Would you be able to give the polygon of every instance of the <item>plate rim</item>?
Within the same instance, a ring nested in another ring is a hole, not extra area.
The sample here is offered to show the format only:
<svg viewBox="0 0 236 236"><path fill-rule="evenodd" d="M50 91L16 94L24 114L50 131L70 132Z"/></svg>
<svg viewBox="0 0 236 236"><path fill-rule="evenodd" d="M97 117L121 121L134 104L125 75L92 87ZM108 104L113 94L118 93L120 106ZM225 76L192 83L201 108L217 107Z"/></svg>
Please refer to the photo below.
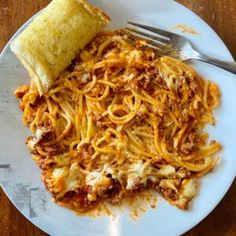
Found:
<svg viewBox="0 0 236 236"><path fill-rule="evenodd" d="M227 186L225 186L226 191L221 191L221 193L217 200L212 206L204 215L198 219L194 220L194 222L187 227L182 231L177 233L183 234L187 232L202 222L221 202L222 201L232 185L236 177L236 172L235 175L230 181L229 180ZM191 14L205 25L206 25L211 32L219 39L221 43L224 48L224 51L227 52L227 56L229 57L229 61L234 62L236 62L235 61L232 54L221 37L219 35L207 22L194 12L179 2L173 1L173 4L175 4L187 11L191 12ZM2 61L6 52L9 48L11 43L18 34L22 32L28 24L30 24L35 17L40 14L44 11L44 7L42 9L29 18L26 22L22 24L10 38L3 48L0 54L0 62ZM46 229L41 227L38 222L33 222L33 219L29 218L26 214L22 212L19 208L14 202L12 198L8 194L7 190L1 182L1 179L0 181L0 185L2 188L7 197L14 206L25 218L42 231L50 235L50 231Z"/></svg>

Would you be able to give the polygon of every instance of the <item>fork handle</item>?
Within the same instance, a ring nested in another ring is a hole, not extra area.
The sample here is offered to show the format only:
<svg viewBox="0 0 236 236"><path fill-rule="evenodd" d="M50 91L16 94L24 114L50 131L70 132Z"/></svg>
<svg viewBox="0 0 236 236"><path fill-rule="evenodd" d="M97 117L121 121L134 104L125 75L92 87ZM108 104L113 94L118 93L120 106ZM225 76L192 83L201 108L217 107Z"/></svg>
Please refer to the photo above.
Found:
<svg viewBox="0 0 236 236"><path fill-rule="evenodd" d="M204 54L197 52L196 51L194 57L192 57L192 59L199 60L219 67L235 74L236 74L236 63L234 62L229 62L214 58L208 56Z"/></svg>

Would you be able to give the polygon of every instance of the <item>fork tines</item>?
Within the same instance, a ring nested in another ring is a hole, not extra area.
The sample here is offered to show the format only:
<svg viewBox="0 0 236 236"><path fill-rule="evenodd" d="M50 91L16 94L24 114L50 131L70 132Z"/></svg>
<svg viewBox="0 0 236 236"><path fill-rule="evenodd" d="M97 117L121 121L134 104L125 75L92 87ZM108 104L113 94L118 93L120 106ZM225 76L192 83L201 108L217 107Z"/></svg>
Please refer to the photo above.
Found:
<svg viewBox="0 0 236 236"><path fill-rule="evenodd" d="M168 44L169 42L169 40L164 38L155 36L147 33L145 33L141 31L136 30L128 27L126 27L127 30L131 32L145 37L159 42L161 43Z"/></svg>
<svg viewBox="0 0 236 236"><path fill-rule="evenodd" d="M171 47L165 44L161 44L152 40L148 38L145 38L139 35L133 33L131 30L127 29L127 33L130 35L132 40L134 36L137 39L146 41L148 47L152 48L156 50L160 53L161 56L163 54Z"/></svg>
<svg viewBox="0 0 236 236"><path fill-rule="evenodd" d="M129 21L127 21L127 23L140 28L150 31L163 37L167 37L165 38L170 39L174 36L179 36L174 33L158 28L145 25Z"/></svg>
<svg viewBox="0 0 236 236"><path fill-rule="evenodd" d="M144 37L143 39L147 40L148 39L152 41L150 42L156 42L165 46L170 46L171 44L171 40L173 36L178 36L175 34L162 29L149 26L133 22L129 21L127 23L131 25L151 32L155 34L155 35L140 31L132 28L126 27L127 30L131 32L140 36Z"/></svg>

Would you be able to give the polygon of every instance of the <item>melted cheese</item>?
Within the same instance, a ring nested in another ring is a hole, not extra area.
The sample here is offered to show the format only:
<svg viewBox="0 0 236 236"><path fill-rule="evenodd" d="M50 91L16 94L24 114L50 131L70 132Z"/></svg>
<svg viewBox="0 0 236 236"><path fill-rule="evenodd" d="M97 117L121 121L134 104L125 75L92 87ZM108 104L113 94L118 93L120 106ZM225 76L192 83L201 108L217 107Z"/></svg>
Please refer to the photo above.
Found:
<svg viewBox="0 0 236 236"><path fill-rule="evenodd" d="M175 173L176 173L176 171L174 167L170 165L165 165L167 166L163 166L158 172L159 175L162 176L166 176L167 177Z"/></svg>
<svg viewBox="0 0 236 236"><path fill-rule="evenodd" d="M175 201L169 200L171 202L175 205L181 209L187 209L187 205L190 200L194 197L196 196L197 192L197 180L195 179L185 179L182 184L181 189L180 187L178 194L179 192L179 198L176 200Z"/></svg>
<svg viewBox="0 0 236 236"><path fill-rule="evenodd" d="M87 73L88 74L83 74L81 80L83 83L87 83L89 78L89 74Z"/></svg>
<svg viewBox="0 0 236 236"><path fill-rule="evenodd" d="M71 168L65 167L59 168L55 168L50 179L50 187L51 187L56 191L61 192L60 196L61 195L64 195L66 192L75 190L79 186L83 184L83 176L77 163L73 163L70 167Z"/></svg>
<svg viewBox="0 0 236 236"><path fill-rule="evenodd" d="M147 180L149 176L150 170L150 164L148 163L144 163L141 161L140 161L136 163L131 165L130 169L130 173L128 175L126 189L130 190L134 187L135 181L136 183L138 178L139 179L138 183L141 183L146 185Z"/></svg>
<svg viewBox="0 0 236 236"><path fill-rule="evenodd" d="M92 187L92 189L87 196L89 201L94 201L97 199L97 195L99 190L100 185L101 186L105 188L111 185L111 179L107 177L106 176L105 170L107 169L109 170L107 166L104 171L104 168L101 172L97 171L89 172L86 177L86 184Z"/></svg>
<svg viewBox="0 0 236 236"><path fill-rule="evenodd" d="M83 182L81 180L82 173L80 171L79 167L77 163L73 163L70 168L69 173L66 179L66 191L70 191L74 190L79 186L77 185L82 184L79 181Z"/></svg>
<svg viewBox="0 0 236 236"><path fill-rule="evenodd" d="M176 171L174 167L170 165L163 166L162 168L158 170L154 168L153 169L149 163L142 163L142 161L139 161L131 166L130 169L131 170L129 174L128 175L126 189L132 189L135 182L137 182L137 178L140 178L139 183L145 184L146 186L147 180L152 180L150 181L156 182L160 179L158 178L168 177L176 173ZM172 183L171 185L170 181L168 184L170 188L176 190L176 189Z"/></svg>
<svg viewBox="0 0 236 236"><path fill-rule="evenodd" d="M136 177L131 177L127 179L127 182L126 189L131 190L133 189L136 179Z"/></svg>
<svg viewBox="0 0 236 236"><path fill-rule="evenodd" d="M39 128L36 130L35 137L33 139L28 141L27 145L32 152L35 148L35 145L39 143L42 139L44 134L49 131L45 128Z"/></svg>
<svg viewBox="0 0 236 236"><path fill-rule="evenodd" d="M194 179L188 179L190 180L185 180L183 184L183 195L188 198L192 198L196 196L197 192L197 181Z"/></svg>
<svg viewBox="0 0 236 236"><path fill-rule="evenodd" d="M171 189L175 191L175 192L179 192L178 191L176 187L176 181L178 180L170 179L165 179L160 181L160 185L159 186L165 189Z"/></svg>
<svg viewBox="0 0 236 236"><path fill-rule="evenodd" d="M90 172L86 177L86 184L92 186L92 188L95 188L97 184L102 182L103 178L103 173L99 172L97 172L93 171L95 172Z"/></svg>

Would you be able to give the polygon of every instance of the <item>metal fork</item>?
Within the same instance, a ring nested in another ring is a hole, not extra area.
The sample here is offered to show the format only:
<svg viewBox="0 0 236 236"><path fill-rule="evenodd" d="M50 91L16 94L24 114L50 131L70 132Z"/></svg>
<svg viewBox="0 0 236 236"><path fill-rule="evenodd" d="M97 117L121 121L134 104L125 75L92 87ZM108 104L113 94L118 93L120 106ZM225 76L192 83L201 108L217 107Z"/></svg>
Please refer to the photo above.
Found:
<svg viewBox="0 0 236 236"><path fill-rule="evenodd" d="M138 38L148 39L147 43L155 48L158 44L168 48L169 46L173 49L170 55L178 58L184 61L189 60L197 60L212 64L226 70L236 74L236 62L229 62L214 58L208 56L204 54L199 52L188 39L184 37L174 33L158 28L153 27L132 22L128 21L128 24L132 25L145 30L150 31L155 34L149 34L145 32L137 30L132 28L126 27L127 30L140 36Z"/></svg>

